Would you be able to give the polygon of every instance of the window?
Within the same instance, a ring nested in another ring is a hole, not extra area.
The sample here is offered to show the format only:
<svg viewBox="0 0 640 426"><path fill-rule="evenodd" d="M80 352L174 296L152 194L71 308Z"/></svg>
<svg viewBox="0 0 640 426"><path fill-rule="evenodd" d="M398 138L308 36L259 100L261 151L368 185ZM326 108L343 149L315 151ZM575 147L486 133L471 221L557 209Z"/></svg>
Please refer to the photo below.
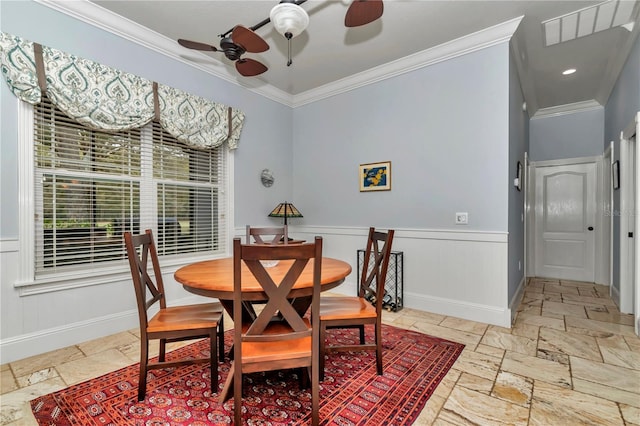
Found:
<svg viewBox="0 0 640 426"><path fill-rule="evenodd" d="M193 149L179 142L154 122L141 129L112 133L91 130L69 119L47 100L34 107L34 201L35 219L34 270L36 278L67 272L93 270L126 260L122 235L124 231L140 232L148 228L153 228L159 254L177 256L196 253L224 253L226 249L226 199L224 193L227 176L227 160L226 147L204 150Z"/></svg>

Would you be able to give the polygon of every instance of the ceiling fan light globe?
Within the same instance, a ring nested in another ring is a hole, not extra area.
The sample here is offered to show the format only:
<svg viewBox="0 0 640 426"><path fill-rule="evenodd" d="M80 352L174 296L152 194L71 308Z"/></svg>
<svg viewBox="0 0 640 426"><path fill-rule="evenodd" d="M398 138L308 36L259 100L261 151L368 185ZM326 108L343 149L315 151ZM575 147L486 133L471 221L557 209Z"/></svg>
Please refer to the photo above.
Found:
<svg viewBox="0 0 640 426"><path fill-rule="evenodd" d="M298 5L293 3L280 3L272 8L270 15L270 19L278 33L289 38L288 33L292 39L304 31L307 27L309 23L309 17L306 11Z"/></svg>

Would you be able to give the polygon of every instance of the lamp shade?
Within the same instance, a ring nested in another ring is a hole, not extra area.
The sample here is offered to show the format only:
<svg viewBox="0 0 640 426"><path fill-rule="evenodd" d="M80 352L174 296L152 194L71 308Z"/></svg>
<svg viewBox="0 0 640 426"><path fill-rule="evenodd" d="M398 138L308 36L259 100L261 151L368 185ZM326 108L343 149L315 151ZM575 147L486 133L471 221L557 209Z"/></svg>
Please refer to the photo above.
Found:
<svg viewBox="0 0 640 426"><path fill-rule="evenodd" d="M267 216L272 217L283 217L285 226L287 223L287 217L303 217L299 210L291 203L286 202L281 203L273 209L271 213Z"/></svg>
<svg viewBox="0 0 640 426"><path fill-rule="evenodd" d="M273 7L270 13L270 19L273 24L276 31L284 36L288 39L295 37L305 30L309 23L309 17L306 11L298 5L294 3L288 3L281 3Z"/></svg>

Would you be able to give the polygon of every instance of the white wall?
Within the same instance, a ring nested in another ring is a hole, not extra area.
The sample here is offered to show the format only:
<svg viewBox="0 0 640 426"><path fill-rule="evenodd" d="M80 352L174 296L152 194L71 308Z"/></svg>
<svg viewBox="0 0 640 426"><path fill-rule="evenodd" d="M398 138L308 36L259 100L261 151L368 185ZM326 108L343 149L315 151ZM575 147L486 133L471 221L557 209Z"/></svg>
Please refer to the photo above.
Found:
<svg viewBox="0 0 640 426"><path fill-rule="evenodd" d="M508 327L511 320L511 312L507 304L507 234L503 232L484 232L441 230L411 229L395 227L393 250L403 252L404 275L403 302L405 307ZM353 271L342 285L331 291L348 295L356 295L357 269L357 249L364 249L368 228L360 227L299 226L295 228L295 236L310 241L316 234L324 238L324 255L350 262Z"/></svg>

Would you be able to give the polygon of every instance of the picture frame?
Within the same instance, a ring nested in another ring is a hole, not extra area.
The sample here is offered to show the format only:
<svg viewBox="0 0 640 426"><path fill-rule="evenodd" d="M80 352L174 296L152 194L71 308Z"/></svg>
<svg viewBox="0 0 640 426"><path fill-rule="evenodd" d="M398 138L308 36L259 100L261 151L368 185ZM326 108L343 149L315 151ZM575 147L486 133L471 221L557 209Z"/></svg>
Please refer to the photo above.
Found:
<svg viewBox="0 0 640 426"><path fill-rule="evenodd" d="M386 191L391 189L391 161L386 161L382 162L359 164L359 182L360 192L379 191Z"/></svg>
<svg viewBox="0 0 640 426"><path fill-rule="evenodd" d="M519 160L517 163L517 174L515 179L514 180L514 185L518 191L522 191L522 179L523 181L522 172L522 164Z"/></svg>
<svg viewBox="0 0 640 426"><path fill-rule="evenodd" d="M617 191L620 187L620 177L619 162L617 159L612 165L612 181L613 189Z"/></svg>

